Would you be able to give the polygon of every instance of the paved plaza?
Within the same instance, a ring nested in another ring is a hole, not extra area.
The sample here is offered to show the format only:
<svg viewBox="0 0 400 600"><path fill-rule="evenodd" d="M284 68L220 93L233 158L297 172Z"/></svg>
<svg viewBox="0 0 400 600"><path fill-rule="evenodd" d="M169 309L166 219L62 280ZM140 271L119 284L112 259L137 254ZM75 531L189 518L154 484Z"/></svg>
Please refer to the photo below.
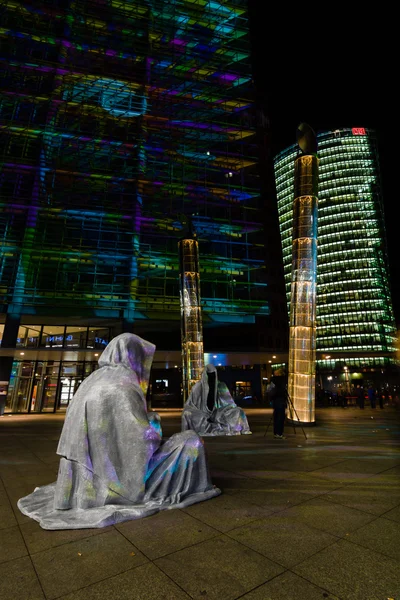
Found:
<svg viewBox="0 0 400 600"><path fill-rule="evenodd" d="M182 600L192 598L206 600L338 600L400 600L400 413L393 408L360 411L354 408L327 408L317 411L318 426L305 430L308 438L286 426L287 440L274 440L271 428L264 438L271 410L247 410L253 435L205 440L213 482L223 490L222 496L181 510L170 510L148 518L101 529L48 532L19 512L16 506L17 500L39 486L55 481L59 460L55 452L63 421L59 415L13 416L0 418L0 600L36 600L61 598L65 600ZM180 429L180 412L161 412L164 434L168 436Z"/></svg>

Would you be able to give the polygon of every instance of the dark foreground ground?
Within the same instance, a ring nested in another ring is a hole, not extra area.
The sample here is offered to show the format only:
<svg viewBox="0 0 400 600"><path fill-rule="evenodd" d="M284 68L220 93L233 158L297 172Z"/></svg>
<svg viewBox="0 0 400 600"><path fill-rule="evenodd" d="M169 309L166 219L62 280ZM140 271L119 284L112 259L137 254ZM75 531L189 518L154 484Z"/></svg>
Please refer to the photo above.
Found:
<svg viewBox="0 0 400 600"><path fill-rule="evenodd" d="M247 415L255 435L205 440L213 481L224 491L220 497L182 510L170 510L142 520L127 522L107 529L50 532L42 530L38 524L19 513L15 502L38 486L55 481L58 465L55 452L63 421L61 416L17 416L0 418L0 600L32 600L61 598L65 600L181 600L190 598L224 600L323 600L400 600L400 474L399 413L389 407L384 410L329 408L317 412L318 426L305 430L310 439L305 440L301 432L286 427L287 440L274 440L271 430L263 437L271 411L249 410ZM162 413L164 434L169 435L179 430L179 411Z"/></svg>

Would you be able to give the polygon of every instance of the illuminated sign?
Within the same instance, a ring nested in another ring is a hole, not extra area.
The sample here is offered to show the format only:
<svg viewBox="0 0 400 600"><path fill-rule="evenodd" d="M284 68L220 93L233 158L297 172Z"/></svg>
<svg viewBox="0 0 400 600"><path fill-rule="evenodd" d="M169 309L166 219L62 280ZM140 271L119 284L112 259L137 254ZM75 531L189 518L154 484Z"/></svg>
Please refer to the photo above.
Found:
<svg viewBox="0 0 400 600"><path fill-rule="evenodd" d="M357 128L353 127L352 130L352 134L355 135L366 135L366 131L365 128Z"/></svg>
<svg viewBox="0 0 400 600"><path fill-rule="evenodd" d="M59 336L54 336L46 337L46 342L52 343L57 342L63 342L64 340L64 336L62 335L57 335ZM71 341L73 340L73 336L71 335L69 335L65 337L66 341Z"/></svg>

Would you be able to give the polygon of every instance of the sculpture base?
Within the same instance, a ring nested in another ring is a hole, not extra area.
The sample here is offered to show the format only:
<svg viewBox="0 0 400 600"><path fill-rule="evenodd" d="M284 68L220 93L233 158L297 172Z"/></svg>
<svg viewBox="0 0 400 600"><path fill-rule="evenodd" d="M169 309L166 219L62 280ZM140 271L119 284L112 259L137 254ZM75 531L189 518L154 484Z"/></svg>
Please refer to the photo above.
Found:
<svg viewBox="0 0 400 600"><path fill-rule="evenodd" d="M293 426L309 427L314 426L316 425L316 421L312 422L304 422L296 420L292 420L289 418L287 418L286 421L288 425Z"/></svg>

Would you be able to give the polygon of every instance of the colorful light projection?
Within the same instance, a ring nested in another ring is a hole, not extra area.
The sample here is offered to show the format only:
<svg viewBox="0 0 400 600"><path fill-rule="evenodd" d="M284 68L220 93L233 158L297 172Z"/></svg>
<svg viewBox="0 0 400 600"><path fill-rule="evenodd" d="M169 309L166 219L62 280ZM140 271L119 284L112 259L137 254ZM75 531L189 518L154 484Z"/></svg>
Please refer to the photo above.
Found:
<svg viewBox="0 0 400 600"><path fill-rule="evenodd" d="M295 411L289 406L290 420L305 423L315 423L315 371L316 349L316 289L317 255L318 159L315 155L307 154L297 158L295 162L295 195L293 207L292 277L290 311L289 366L288 391Z"/></svg>
<svg viewBox="0 0 400 600"><path fill-rule="evenodd" d="M246 0L224 1L125 0L52 2L36 8L24 1L4 3L0 18L0 38L3 43L0 124L0 237L2 241L1 286L5 304L18 304L20 312L44 313L55 304L66 313L80 308L87 314L110 318L180 320L177 243L181 236L180 215L194 215L193 228L204 243L202 282L203 308L209 319L224 322L247 321L269 312L260 247L263 242L260 190L255 172L258 156L252 112L247 6Z"/></svg>
<svg viewBox="0 0 400 600"><path fill-rule="evenodd" d="M183 376L183 396L185 402L194 383L200 380L204 365L203 339L201 305L199 263L199 251L197 239L188 238L180 241L178 245L180 268L180 290L181 324L182 360Z"/></svg>

